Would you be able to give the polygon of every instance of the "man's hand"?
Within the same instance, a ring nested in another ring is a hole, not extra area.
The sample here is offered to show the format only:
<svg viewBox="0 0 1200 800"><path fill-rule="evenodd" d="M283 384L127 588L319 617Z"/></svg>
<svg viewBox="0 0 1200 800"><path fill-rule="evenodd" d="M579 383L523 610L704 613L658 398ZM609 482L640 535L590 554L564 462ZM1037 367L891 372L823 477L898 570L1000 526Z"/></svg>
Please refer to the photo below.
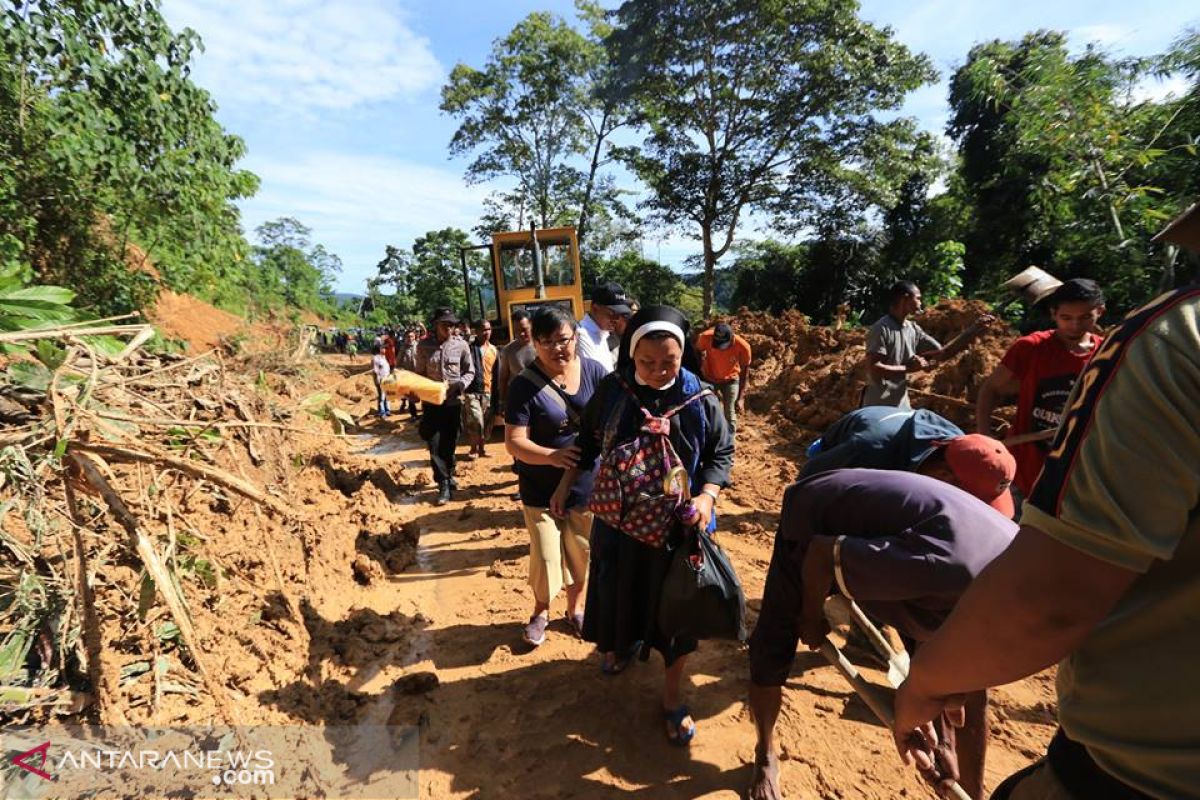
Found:
<svg viewBox="0 0 1200 800"><path fill-rule="evenodd" d="M745 414L745 403L744 396L739 396L736 400L735 405L736 411L740 414Z"/></svg>
<svg viewBox="0 0 1200 800"><path fill-rule="evenodd" d="M913 373L923 371L929 368L930 362L921 355L914 355L905 365L908 372Z"/></svg>
<svg viewBox="0 0 1200 800"><path fill-rule="evenodd" d="M970 327L971 334L978 334L992 325L997 319L995 315L991 314L983 314L976 319L974 323Z"/></svg>
<svg viewBox="0 0 1200 800"><path fill-rule="evenodd" d="M958 767L953 735L939 736L933 721L941 719L945 731L952 727L961 727L965 722L965 696L934 697L922 692L917 684L911 678L899 686L895 701L894 741L904 763L916 765L926 779L940 791L944 791L950 780L958 780Z"/></svg>

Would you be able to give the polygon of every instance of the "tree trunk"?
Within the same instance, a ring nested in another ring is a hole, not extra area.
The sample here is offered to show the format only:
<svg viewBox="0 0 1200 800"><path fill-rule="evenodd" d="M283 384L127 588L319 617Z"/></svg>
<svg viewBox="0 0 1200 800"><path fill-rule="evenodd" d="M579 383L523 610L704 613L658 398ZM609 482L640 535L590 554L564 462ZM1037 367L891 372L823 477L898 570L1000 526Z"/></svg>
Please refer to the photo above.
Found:
<svg viewBox="0 0 1200 800"><path fill-rule="evenodd" d="M608 112L606 111L602 117L599 129L602 133L597 134L592 156L577 228L577 240L581 251L584 245L590 213L590 209L596 176L598 172L603 143L606 137L603 132L607 124Z"/></svg>
<svg viewBox="0 0 1200 800"><path fill-rule="evenodd" d="M715 286L715 264L717 259L713 247L711 223L702 223L702 239L704 264L702 313L706 320L711 317L714 302Z"/></svg>

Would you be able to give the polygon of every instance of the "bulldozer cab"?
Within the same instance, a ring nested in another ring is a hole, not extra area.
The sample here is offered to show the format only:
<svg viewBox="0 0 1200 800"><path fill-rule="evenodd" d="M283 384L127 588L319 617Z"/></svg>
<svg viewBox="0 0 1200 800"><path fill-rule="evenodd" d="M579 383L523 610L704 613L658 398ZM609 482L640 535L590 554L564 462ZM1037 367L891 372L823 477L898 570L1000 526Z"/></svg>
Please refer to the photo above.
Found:
<svg viewBox="0 0 1200 800"><path fill-rule="evenodd" d="M485 318L492 322L494 342L508 341L511 335L513 312L519 310L533 311L542 305L559 305L579 320L584 314L577 237L573 227L510 232L494 233L490 247L486 245L475 248L490 250L490 270L468 264L467 249L463 249L463 276L468 299L468 318L472 322Z"/></svg>

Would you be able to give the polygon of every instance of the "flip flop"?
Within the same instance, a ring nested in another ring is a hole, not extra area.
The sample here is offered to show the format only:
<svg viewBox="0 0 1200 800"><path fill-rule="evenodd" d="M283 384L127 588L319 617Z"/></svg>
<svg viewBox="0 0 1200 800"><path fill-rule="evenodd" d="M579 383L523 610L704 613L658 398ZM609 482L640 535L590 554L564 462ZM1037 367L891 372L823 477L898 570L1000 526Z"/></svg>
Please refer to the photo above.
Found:
<svg viewBox="0 0 1200 800"><path fill-rule="evenodd" d="M696 734L696 724L693 718L691 728L684 730L683 721L691 716L687 705L682 705L672 711L663 709L663 718L672 728L672 733L668 733L668 741L673 745L683 747L688 746Z"/></svg>
<svg viewBox="0 0 1200 800"><path fill-rule="evenodd" d="M576 636L581 639L583 638L583 627L584 615L580 613L573 615L566 613L565 618L568 624L571 628Z"/></svg>

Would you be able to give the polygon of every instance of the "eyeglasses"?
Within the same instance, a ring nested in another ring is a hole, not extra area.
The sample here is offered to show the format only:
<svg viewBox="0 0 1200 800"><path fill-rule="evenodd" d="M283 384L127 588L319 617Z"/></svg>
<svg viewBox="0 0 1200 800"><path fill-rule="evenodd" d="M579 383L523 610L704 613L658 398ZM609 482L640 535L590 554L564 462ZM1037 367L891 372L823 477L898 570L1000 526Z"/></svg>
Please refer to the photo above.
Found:
<svg viewBox="0 0 1200 800"><path fill-rule="evenodd" d="M553 350L564 350L568 349L570 345L576 338L576 334L572 334L571 336L552 340L540 339L536 340L537 345Z"/></svg>

